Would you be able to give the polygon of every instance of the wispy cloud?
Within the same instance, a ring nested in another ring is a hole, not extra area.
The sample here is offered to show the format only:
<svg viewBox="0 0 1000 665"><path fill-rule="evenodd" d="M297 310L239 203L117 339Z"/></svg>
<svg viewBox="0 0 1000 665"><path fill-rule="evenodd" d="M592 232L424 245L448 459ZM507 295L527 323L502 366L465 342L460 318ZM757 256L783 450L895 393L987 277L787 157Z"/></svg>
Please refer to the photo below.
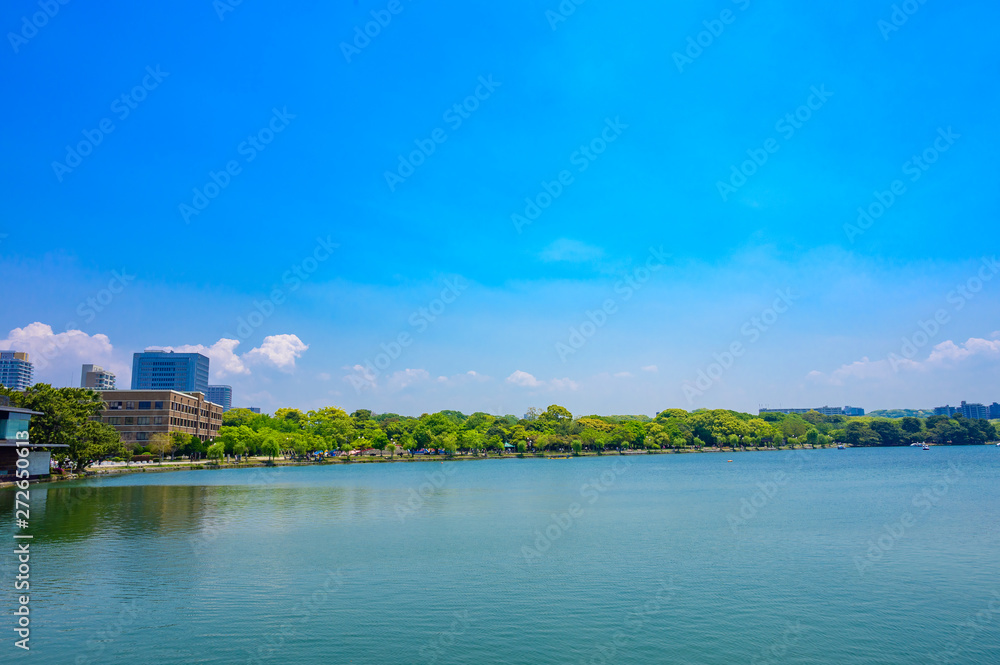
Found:
<svg viewBox="0 0 1000 665"><path fill-rule="evenodd" d="M553 242L540 253L541 260L547 262L573 262L578 263L598 260L604 256L603 249L574 240L562 238Z"/></svg>

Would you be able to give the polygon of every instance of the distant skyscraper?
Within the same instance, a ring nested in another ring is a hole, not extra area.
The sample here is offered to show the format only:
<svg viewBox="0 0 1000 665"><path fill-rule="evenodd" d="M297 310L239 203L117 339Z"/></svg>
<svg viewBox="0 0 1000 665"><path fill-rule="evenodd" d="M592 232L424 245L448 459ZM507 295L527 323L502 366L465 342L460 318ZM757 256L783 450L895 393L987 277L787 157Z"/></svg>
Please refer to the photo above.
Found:
<svg viewBox="0 0 1000 665"><path fill-rule="evenodd" d="M964 417L970 419L989 419L989 408L980 403L967 403L964 401L961 402L961 412Z"/></svg>
<svg viewBox="0 0 1000 665"><path fill-rule="evenodd" d="M230 410L232 401L232 387L228 385L209 385L206 396L207 400L223 407L223 412Z"/></svg>
<svg viewBox="0 0 1000 665"><path fill-rule="evenodd" d="M951 407L949 404L941 407L934 407L934 415L944 415L950 417L956 413L960 412L960 408L956 407Z"/></svg>
<svg viewBox="0 0 1000 665"><path fill-rule="evenodd" d="M209 358L199 353L179 353L147 349L144 353L134 353L131 386L132 390L169 390L207 393L209 374Z"/></svg>
<svg viewBox="0 0 1000 665"><path fill-rule="evenodd" d="M33 384L33 365L29 360L29 353L13 351L0 351L0 385L15 390L23 391Z"/></svg>
<svg viewBox="0 0 1000 665"><path fill-rule="evenodd" d="M81 387L96 390L114 390L116 387L116 375L106 370L99 366L91 364L85 364L82 366L81 381Z"/></svg>
<svg viewBox="0 0 1000 665"><path fill-rule="evenodd" d="M1000 419L1000 403L995 402L990 405L989 410L989 415L991 419Z"/></svg>

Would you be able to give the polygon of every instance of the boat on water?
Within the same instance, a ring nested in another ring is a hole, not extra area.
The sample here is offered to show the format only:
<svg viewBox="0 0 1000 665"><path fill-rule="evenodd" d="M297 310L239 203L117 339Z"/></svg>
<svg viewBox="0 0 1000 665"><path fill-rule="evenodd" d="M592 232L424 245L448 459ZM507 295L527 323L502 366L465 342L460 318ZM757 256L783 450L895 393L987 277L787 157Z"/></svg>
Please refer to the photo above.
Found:
<svg viewBox="0 0 1000 665"><path fill-rule="evenodd" d="M925 443L922 447L922 450L930 450L930 446L929 445Z"/></svg>
<svg viewBox="0 0 1000 665"><path fill-rule="evenodd" d="M837 449L846 449L846 446L843 444L838 444L837 447Z"/></svg>
<svg viewBox="0 0 1000 665"><path fill-rule="evenodd" d="M554 455L550 456L547 456L546 459L569 459L573 456L569 455Z"/></svg>
<svg viewBox="0 0 1000 665"><path fill-rule="evenodd" d="M927 444L921 443L912 443L911 442L910 447L920 447L925 445Z"/></svg>

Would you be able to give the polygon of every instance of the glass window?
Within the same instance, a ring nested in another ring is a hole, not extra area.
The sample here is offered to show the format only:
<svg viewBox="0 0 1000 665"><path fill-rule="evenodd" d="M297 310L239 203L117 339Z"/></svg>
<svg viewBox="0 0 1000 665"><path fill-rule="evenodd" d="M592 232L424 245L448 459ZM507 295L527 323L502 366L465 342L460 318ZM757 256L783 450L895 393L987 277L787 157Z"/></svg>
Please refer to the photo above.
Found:
<svg viewBox="0 0 1000 665"><path fill-rule="evenodd" d="M149 401L142 401L138 402L138 409L143 410L147 410L151 409L151 402Z"/></svg>
<svg viewBox="0 0 1000 665"><path fill-rule="evenodd" d="M159 410L163 409L163 402L161 401L155 401L154 404L154 409Z"/></svg>
<svg viewBox="0 0 1000 665"><path fill-rule="evenodd" d="M125 417L124 420L124 424L127 425L133 425L134 423L134 418L132 417Z"/></svg>
<svg viewBox="0 0 1000 665"><path fill-rule="evenodd" d="M137 420L137 425L149 425L150 423L150 417L146 416L142 417L138 417Z"/></svg>
<svg viewBox="0 0 1000 665"><path fill-rule="evenodd" d="M126 403L125 407L127 410L131 410L135 409L135 402L133 401L126 401Z"/></svg>
<svg viewBox="0 0 1000 665"><path fill-rule="evenodd" d="M163 423L164 418L161 416L157 416L153 418L153 424L156 425L162 425Z"/></svg>

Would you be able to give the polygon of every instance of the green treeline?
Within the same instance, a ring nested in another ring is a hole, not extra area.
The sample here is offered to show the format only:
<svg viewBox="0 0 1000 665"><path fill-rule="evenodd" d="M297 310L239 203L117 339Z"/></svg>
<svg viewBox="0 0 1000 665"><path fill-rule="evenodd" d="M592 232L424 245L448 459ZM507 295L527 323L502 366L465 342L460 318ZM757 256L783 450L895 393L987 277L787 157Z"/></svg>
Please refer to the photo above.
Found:
<svg viewBox="0 0 1000 665"><path fill-rule="evenodd" d="M476 413L469 415L450 410L413 417L359 410L349 414L335 406L305 413L297 409L278 409L273 416L236 409L226 412L216 443L225 454L303 454L314 451L375 449L393 454L431 448L448 454L514 451L602 452L608 450L649 449L697 449L707 447L752 448L831 444L842 442L857 446L896 446L925 441L946 445L980 444L997 439L996 427L990 422L935 416L924 419L910 417L899 420L865 417L825 416L814 411L804 414L765 413L759 416L728 410L701 410L666 409L653 418L643 415L589 416L575 417L564 407L551 404L546 410L530 409L524 418Z"/></svg>
<svg viewBox="0 0 1000 665"><path fill-rule="evenodd" d="M350 414L334 406L306 412L291 408L278 409L273 416L236 408L225 413L217 438L206 443L183 433L154 435L151 441L126 447L111 426L98 422L103 403L98 392L76 388L56 388L38 383L23 393L0 389L14 404L44 413L32 419L30 437L35 444L65 443L70 448L53 450L53 455L79 470L97 460L144 454L220 458L227 456L301 457L316 451L375 450L391 456L433 449L448 455L548 451L570 453L634 450L697 449L715 447L750 449L808 445L821 446L842 442L855 446L901 446L925 441L942 445L981 444L998 439L993 422L945 416L889 418L822 415L814 411L803 414L764 413L759 416L724 409L706 410L666 409L652 418L644 415L574 416L564 407L554 404L543 410L530 408L524 418L447 410L415 417L360 409Z"/></svg>

